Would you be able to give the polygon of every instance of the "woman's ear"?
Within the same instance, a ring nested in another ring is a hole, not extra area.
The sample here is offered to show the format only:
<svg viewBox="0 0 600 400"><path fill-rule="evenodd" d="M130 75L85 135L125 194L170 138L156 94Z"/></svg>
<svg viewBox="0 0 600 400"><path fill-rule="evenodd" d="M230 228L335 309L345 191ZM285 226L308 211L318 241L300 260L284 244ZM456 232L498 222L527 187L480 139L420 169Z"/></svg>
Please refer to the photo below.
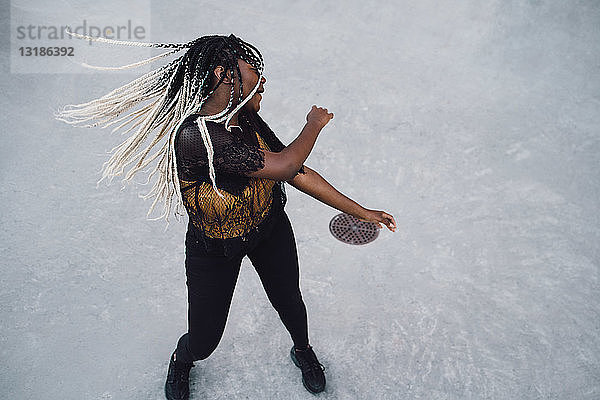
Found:
<svg viewBox="0 0 600 400"><path fill-rule="evenodd" d="M225 70L223 66L217 66L214 70L214 74L217 79L217 83L220 80ZM231 70L228 70L225 77L222 82L225 84L230 84L232 83L231 78Z"/></svg>

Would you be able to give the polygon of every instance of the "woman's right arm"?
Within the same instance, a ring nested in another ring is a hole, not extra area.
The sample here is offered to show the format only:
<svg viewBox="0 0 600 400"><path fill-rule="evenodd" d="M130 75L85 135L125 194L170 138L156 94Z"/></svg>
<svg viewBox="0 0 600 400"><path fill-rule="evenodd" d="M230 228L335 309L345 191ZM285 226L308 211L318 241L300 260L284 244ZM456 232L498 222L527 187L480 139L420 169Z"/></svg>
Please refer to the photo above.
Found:
<svg viewBox="0 0 600 400"><path fill-rule="evenodd" d="M289 145L280 152L261 151L264 153L264 167L256 171L249 173L248 176L271 179L281 181L286 181L293 178L301 167L313 148L317 138L323 127L333 118L333 114L324 108L313 106L307 117L307 122L297 138Z"/></svg>

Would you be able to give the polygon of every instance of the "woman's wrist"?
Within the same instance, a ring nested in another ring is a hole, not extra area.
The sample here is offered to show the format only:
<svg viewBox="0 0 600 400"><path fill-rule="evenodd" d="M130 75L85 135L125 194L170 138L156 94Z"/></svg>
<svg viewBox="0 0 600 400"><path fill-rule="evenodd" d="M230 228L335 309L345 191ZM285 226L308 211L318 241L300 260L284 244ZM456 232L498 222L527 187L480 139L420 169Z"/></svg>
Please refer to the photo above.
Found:
<svg viewBox="0 0 600 400"><path fill-rule="evenodd" d="M341 211L354 217L358 219L364 219L367 215L367 210L359 204L350 199L349 200L355 204L348 206L344 207L347 209Z"/></svg>
<svg viewBox="0 0 600 400"><path fill-rule="evenodd" d="M365 219L367 216L367 209L359 205L359 208L357 212L354 216L359 219Z"/></svg>
<svg viewBox="0 0 600 400"><path fill-rule="evenodd" d="M307 121L303 129L303 131L307 129L311 131L312 132L318 133L323 129L324 125L318 121L313 119Z"/></svg>

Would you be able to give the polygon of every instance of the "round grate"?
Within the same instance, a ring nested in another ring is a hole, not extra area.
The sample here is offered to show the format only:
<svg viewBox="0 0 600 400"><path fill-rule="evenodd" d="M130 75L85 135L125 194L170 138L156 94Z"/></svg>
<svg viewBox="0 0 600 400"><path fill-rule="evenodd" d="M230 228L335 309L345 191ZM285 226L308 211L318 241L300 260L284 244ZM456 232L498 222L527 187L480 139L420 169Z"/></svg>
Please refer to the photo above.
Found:
<svg viewBox="0 0 600 400"><path fill-rule="evenodd" d="M379 233L379 227L376 223L368 222L364 222L359 220L353 216L345 213L341 213L333 217L329 225L330 231L335 238L345 243L356 245L366 244L375 240Z"/></svg>

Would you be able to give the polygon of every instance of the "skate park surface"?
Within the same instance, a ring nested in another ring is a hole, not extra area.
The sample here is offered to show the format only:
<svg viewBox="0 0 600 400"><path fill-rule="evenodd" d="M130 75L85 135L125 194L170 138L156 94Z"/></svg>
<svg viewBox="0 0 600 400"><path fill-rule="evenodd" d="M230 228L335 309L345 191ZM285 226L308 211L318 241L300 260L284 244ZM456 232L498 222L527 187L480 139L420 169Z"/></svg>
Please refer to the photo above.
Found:
<svg viewBox="0 0 600 400"><path fill-rule="evenodd" d="M150 41L185 42L205 34L234 34L259 47L264 57L266 82L261 114L284 143L289 144L299 132L313 103L336 113L306 162L342 192L367 208L389 211L397 220L397 232L382 230L374 243L355 247L335 240L327 230L330 219L340 213L287 185L287 210L297 239L302 291L308 312L310 341L326 371L327 389L316 397L325 399L600 399L599 201L600 195L600 3L589 1L420 1L270 2L250 0L241 3L205 2L151 3ZM169 356L187 325L184 249L185 221L166 224L144 219L150 203L139 199L150 186L96 185L108 151L124 139L108 130L75 128L54 119L53 109L94 99L138 76L103 73L26 74L10 73L8 39L3 41L1 187L2 357L0 398L12 399L162 399ZM300 372L289 359L290 337L268 301L249 259L244 260L220 347L207 359L196 363L190 377L192 399L313 399L301 384ZM9 37L9 6L3 5L4 37ZM134 15L138 11L126 2L118 12ZM122 65L119 60L107 59L104 65Z"/></svg>

